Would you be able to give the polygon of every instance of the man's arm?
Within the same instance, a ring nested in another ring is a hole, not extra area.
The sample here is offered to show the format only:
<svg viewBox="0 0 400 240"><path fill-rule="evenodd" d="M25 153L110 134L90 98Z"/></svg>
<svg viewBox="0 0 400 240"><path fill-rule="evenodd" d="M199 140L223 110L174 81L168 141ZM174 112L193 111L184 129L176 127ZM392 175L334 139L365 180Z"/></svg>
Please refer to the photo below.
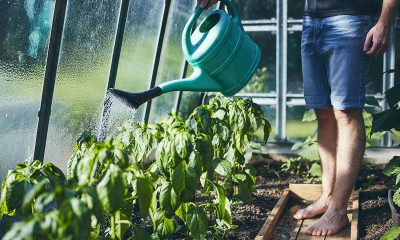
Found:
<svg viewBox="0 0 400 240"><path fill-rule="evenodd" d="M364 46L364 50L366 54L371 55L379 55L383 54L386 50L389 44L390 38L390 34L391 26L396 16L396 10L400 0L383 0L383 4L381 14L379 19L376 25L371 29L367 35L366 40Z"/></svg>

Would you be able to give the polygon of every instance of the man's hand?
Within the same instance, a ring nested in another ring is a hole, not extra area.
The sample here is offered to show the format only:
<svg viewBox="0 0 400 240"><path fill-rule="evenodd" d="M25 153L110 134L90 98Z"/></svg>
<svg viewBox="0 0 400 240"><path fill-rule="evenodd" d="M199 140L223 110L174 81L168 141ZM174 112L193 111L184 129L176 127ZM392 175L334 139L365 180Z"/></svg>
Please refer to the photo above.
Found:
<svg viewBox="0 0 400 240"><path fill-rule="evenodd" d="M200 8L205 9L206 9L212 5L218 2L218 0L197 0L197 4L199 4Z"/></svg>
<svg viewBox="0 0 400 240"><path fill-rule="evenodd" d="M386 51L389 44L390 38L390 27L385 26L379 23L379 22L368 32L364 46L364 52L369 55L378 56L376 55L381 55Z"/></svg>
<svg viewBox="0 0 400 240"><path fill-rule="evenodd" d="M369 55L374 55L374 56L383 54L386 50L389 44L390 36L391 25L394 21L396 14L397 5L399 4L400 0L383 0L382 9L379 20L375 26L368 32L364 46L364 52Z"/></svg>

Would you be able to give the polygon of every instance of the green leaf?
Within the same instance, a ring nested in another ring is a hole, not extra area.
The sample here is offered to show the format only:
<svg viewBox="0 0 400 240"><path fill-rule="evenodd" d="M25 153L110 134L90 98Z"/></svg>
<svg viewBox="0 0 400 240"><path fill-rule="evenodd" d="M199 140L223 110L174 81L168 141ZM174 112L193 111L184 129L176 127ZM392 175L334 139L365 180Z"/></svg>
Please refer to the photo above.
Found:
<svg viewBox="0 0 400 240"><path fill-rule="evenodd" d="M172 219L165 217L164 212L157 210L154 215L154 219L153 220L154 226L159 237L164 238L169 236L174 232L175 228L175 226Z"/></svg>
<svg viewBox="0 0 400 240"><path fill-rule="evenodd" d="M130 225L130 221L129 223L130 218L123 212L121 210L117 210L115 214L115 221L116 227L115 225L116 235L118 239L123 239L124 236Z"/></svg>
<svg viewBox="0 0 400 240"><path fill-rule="evenodd" d="M188 215L187 222L188 228L193 237L193 239L198 240L203 240L206 238L208 223L208 219L206 214L204 210L200 207L194 204L190 204L188 210Z"/></svg>
<svg viewBox="0 0 400 240"><path fill-rule="evenodd" d="M235 174L233 175L233 179L237 181L237 182L241 181L245 181L247 177L245 174L238 173L240 174Z"/></svg>
<svg viewBox="0 0 400 240"><path fill-rule="evenodd" d="M400 235L400 227L393 227L388 231L382 236L381 236L380 240L396 240Z"/></svg>
<svg viewBox="0 0 400 240"><path fill-rule="evenodd" d="M165 182L162 183L160 194L160 207L162 211L164 211L166 217L171 218L174 216L174 211L171 205L171 194L172 186L170 182L165 181Z"/></svg>
<svg viewBox="0 0 400 240"><path fill-rule="evenodd" d="M198 177L202 174L203 170L203 159L201 154L196 150L195 150L191 152L189 159L189 168L191 168L195 170L196 174Z"/></svg>
<svg viewBox="0 0 400 240"><path fill-rule="evenodd" d="M216 198L218 205L218 210L219 218L222 219L225 217L225 213L226 199L227 199L225 193L225 189L221 186L217 184L214 184L217 190L217 200Z"/></svg>
<svg viewBox="0 0 400 240"><path fill-rule="evenodd" d="M232 168L232 164L228 161L224 159L220 158L216 158L215 160L214 158L215 168L215 172L220 175L224 177L227 177L231 175Z"/></svg>
<svg viewBox="0 0 400 240"><path fill-rule="evenodd" d="M397 189L393 196L393 201L399 208L400 206L400 188L398 189Z"/></svg>
<svg viewBox="0 0 400 240"><path fill-rule="evenodd" d="M127 189L127 184L126 180L123 176L123 172L119 167L114 164L110 164L110 166L102 180L99 183L96 188L97 193L104 210L108 213L113 213L119 208L123 201L126 189Z"/></svg>
<svg viewBox="0 0 400 240"><path fill-rule="evenodd" d="M192 147L191 140L191 136L189 133L185 132L178 132L175 136L174 140L175 144L176 151L180 158L185 159L187 159L188 158L193 146Z"/></svg>
<svg viewBox="0 0 400 240"><path fill-rule="evenodd" d="M389 106L391 110L398 110L400 106L399 107L400 99L400 85L396 85L385 92L385 95Z"/></svg>
<svg viewBox="0 0 400 240"><path fill-rule="evenodd" d="M134 235L133 240L152 240L151 234L147 232L144 228L136 226L137 225L134 225L133 230L134 231Z"/></svg>
<svg viewBox="0 0 400 240"><path fill-rule="evenodd" d="M138 178L137 179L137 187L136 185L137 190L139 206L141 214L144 219L146 219L149 214L149 211L153 195L153 185L151 181L149 179L140 177Z"/></svg>
<svg viewBox="0 0 400 240"><path fill-rule="evenodd" d="M317 163L313 163L310 169L309 168L309 173L314 177L320 177L322 176L322 172L321 165Z"/></svg>
<svg viewBox="0 0 400 240"><path fill-rule="evenodd" d="M372 128L371 129L370 135L377 132L388 131L392 129L400 130L400 110L390 110L391 109L375 114L373 114Z"/></svg>
<svg viewBox="0 0 400 240"><path fill-rule="evenodd" d="M315 113L315 112L312 108L311 110L305 111L303 117L302 121L304 122L308 122L315 121L317 119Z"/></svg>
<svg viewBox="0 0 400 240"><path fill-rule="evenodd" d="M248 203L251 201L252 191L252 190L247 181L239 181L239 190L238 194L240 199L245 202Z"/></svg>
<svg viewBox="0 0 400 240"><path fill-rule="evenodd" d="M400 167L400 156L394 156L386 165L383 171L383 175L384 174L387 176L391 176L394 172L395 169Z"/></svg>
<svg viewBox="0 0 400 240"><path fill-rule="evenodd" d="M300 152L299 154L303 159L312 161L316 161L320 159L319 156L318 148L316 144L312 144L314 145L304 147Z"/></svg>
<svg viewBox="0 0 400 240"><path fill-rule="evenodd" d="M195 170L190 168L186 166L186 163L187 162L183 161L177 165L174 170L172 176L172 186L178 197L181 201L185 202L189 201L194 197L197 186L198 179L197 179Z"/></svg>

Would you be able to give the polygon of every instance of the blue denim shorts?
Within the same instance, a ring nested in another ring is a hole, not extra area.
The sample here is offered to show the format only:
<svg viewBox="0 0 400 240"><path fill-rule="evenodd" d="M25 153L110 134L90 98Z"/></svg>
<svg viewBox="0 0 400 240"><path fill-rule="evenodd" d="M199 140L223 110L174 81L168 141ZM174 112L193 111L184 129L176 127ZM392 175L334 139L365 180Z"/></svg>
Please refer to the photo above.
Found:
<svg viewBox="0 0 400 240"><path fill-rule="evenodd" d="M367 77L369 61L369 57L364 53L363 48L367 33L373 25L373 19L371 16L357 15L339 15L330 17L320 18L305 16L303 20L303 27L301 47L304 93L307 109L318 108L334 108L342 110L357 108L363 108L365 101L365 85Z"/></svg>

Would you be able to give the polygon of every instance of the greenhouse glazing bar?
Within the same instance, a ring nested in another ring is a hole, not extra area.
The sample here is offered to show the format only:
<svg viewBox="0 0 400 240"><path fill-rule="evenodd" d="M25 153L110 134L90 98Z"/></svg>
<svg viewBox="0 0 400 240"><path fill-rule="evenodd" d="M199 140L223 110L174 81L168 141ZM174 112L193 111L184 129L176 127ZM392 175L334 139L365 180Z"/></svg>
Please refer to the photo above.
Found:
<svg viewBox="0 0 400 240"><path fill-rule="evenodd" d="M287 98L286 96L287 92L287 0L277 1L277 24L276 45L277 43L276 52L276 87L277 91L276 122L276 139L279 141L286 141L286 124L287 108L286 104Z"/></svg>
<svg viewBox="0 0 400 240"><path fill-rule="evenodd" d="M395 69L395 30L394 26L391 30L390 37L391 40L388 48L383 58L383 68L384 72L389 71L387 70ZM393 73L384 73L384 75L382 91L383 94L389 89L394 86L395 80L395 74ZM382 139L382 144L383 146L388 147L392 146L392 134L389 132L387 132ZM388 105L386 99L384 99L383 111L388 109Z"/></svg>
<svg viewBox="0 0 400 240"><path fill-rule="evenodd" d="M38 122L34 154L34 159L43 162L44 154L45 150L50 117L54 90L56 78L59 57L64 25L66 11L67 5L67 0L56 0L51 31L50 40L47 57L45 74L42 93L41 104L38 116L39 117Z"/></svg>
<svg viewBox="0 0 400 240"><path fill-rule="evenodd" d="M162 21L157 46L156 53L153 65L152 73L151 78L149 85L149 89L153 88L155 85L157 78L158 71L163 45L168 18L171 2L171 0L165 0L165 4ZM148 122L151 108L151 104L152 102L150 99L145 105L145 113L143 118L143 122L147 123Z"/></svg>

